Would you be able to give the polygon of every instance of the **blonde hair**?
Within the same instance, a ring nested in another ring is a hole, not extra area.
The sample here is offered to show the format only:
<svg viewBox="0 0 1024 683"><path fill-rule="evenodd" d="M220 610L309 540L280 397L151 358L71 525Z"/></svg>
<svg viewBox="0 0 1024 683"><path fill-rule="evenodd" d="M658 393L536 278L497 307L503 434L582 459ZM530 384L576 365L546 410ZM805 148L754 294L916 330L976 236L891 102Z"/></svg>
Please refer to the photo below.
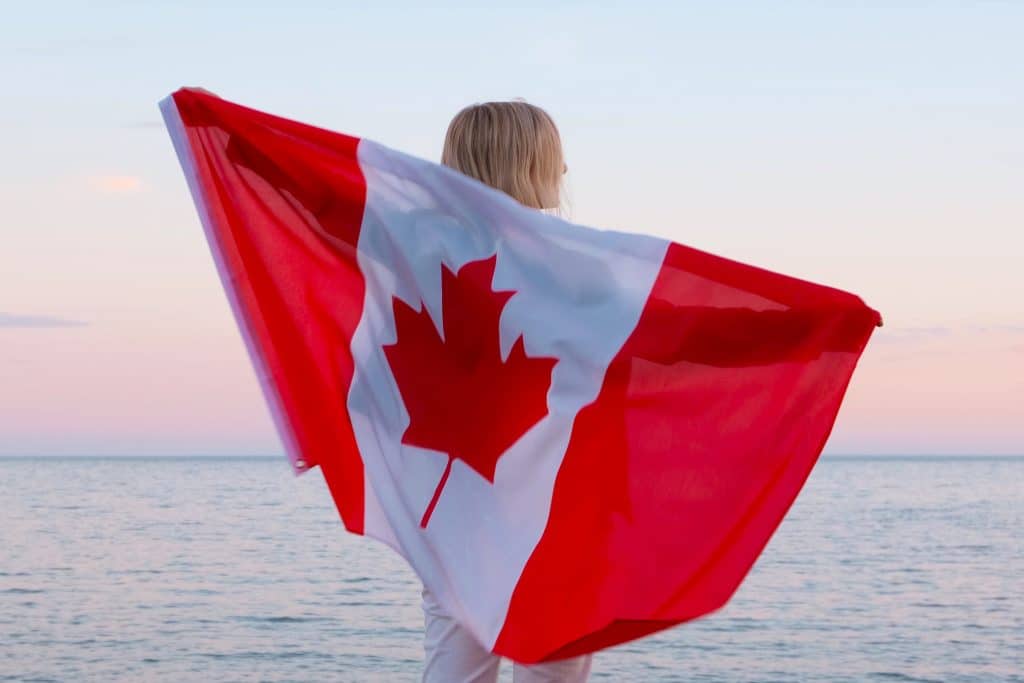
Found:
<svg viewBox="0 0 1024 683"><path fill-rule="evenodd" d="M445 139L441 163L504 192L523 204L538 209L561 209L562 179L565 167L559 133L552 119L543 109L522 101L499 101L470 105L456 114L449 125Z"/></svg>

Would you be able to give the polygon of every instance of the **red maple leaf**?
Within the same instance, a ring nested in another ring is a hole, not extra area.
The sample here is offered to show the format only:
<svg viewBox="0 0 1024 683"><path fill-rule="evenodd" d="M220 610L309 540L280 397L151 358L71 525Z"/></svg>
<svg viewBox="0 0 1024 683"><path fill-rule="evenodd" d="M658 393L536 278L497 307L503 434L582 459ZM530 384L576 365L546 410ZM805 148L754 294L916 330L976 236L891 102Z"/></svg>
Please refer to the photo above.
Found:
<svg viewBox="0 0 1024 683"><path fill-rule="evenodd" d="M516 292L491 290L497 256L466 263L455 273L442 263L442 301L443 339L424 305L417 311L396 296L392 300L398 341L383 348L411 420L401 439L403 443L447 453L449 461L420 523L425 529L457 457L492 484L497 463L502 454L548 412L546 396L556 358L526 356L522 335L515 341L506 360L501 360L499 340L499 317L507 301Z"/></svg>

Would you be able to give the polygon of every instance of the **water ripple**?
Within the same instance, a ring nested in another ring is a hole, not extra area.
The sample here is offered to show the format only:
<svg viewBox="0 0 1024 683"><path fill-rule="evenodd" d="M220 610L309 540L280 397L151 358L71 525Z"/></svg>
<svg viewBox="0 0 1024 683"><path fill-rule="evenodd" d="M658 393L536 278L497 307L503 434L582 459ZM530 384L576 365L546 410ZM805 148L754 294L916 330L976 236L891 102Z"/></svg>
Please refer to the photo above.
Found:
<svg viewBox="0 0 1024 683"><path fill-rule="evenodd" d="M423 622L417 579L401 560L382 545L345 534L321 476L291 477L283 460L249 459L0 459L0 681L147 681L181 683L227 680L294 681L419 681ZM1024 596L1019 583L1024 570L1020 531L1024 524L1019 485L1024 478L1024 460L824 459L736 597L712 616L599 654L595 659L593 681L774 681L779 683L944 682L1024 683Z"/></svg>

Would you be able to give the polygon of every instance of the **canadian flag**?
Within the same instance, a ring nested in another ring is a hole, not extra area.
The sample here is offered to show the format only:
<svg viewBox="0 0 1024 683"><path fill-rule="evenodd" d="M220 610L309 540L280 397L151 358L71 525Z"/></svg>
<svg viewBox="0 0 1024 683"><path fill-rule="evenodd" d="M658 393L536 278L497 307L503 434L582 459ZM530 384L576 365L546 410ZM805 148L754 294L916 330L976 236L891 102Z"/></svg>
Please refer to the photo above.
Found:
<svg viewBox="0 0 1024 683"><path fill-rule="evenodd" d="M181 89L160 103L223 282L287 451L297 471L320 466L347 530L379 539L403 555L444 608L493 652L526 663L563 658L607 647L704 615L729 600L791 505L825 445L856 364L881 316L854 294L738 262L660 238L584 227L521 205L510 197L451 169L370 142L260 112L195 89Z"/></svg>

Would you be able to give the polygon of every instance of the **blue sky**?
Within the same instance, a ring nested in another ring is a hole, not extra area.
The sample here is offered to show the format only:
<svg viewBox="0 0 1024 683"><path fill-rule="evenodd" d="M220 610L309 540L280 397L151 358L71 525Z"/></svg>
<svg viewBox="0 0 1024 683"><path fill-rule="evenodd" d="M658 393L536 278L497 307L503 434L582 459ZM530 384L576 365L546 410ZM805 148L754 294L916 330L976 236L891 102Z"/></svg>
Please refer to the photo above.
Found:
<svg viewBox="0 0 1024 683"><path fill-rule="evenodd" d="M857 372L826 452L913 453L1019 453L1024 451L1024 282L1018 263L1024 250L1024 2L518 3L511 9L411 3L90 3L20 4L6 12L0 31L0 150L0 201L5 209L0 245L0 453L269 453L281 450L222 293L155 103L180 85L201 85L229 99L380 142L436 160L448 119L469 102L523 97L548 109L560 127L566 147L574 222L659 234L692 246L855 292L886 317Z"/></svg>

